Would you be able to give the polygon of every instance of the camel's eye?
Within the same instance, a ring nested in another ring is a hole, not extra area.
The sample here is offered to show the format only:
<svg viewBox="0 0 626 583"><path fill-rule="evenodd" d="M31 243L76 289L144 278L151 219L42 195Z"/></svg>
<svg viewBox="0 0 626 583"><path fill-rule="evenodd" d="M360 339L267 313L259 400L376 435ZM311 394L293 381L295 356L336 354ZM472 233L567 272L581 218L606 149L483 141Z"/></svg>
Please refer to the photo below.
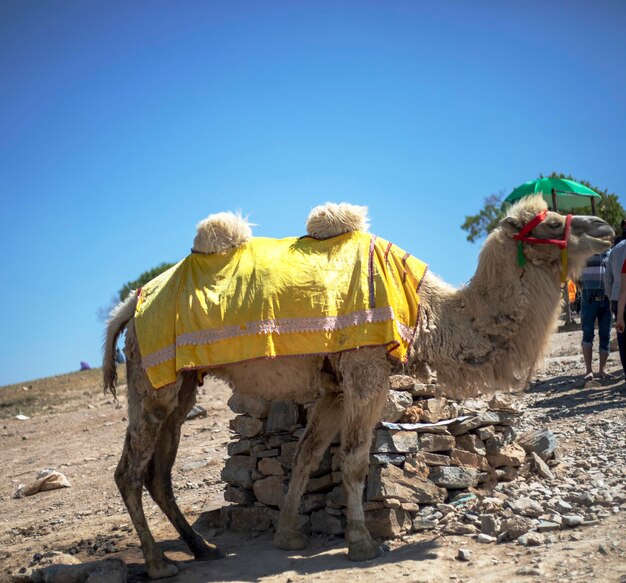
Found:
<svg viewBox="0 0 626 583"><path fill-rule="evenodd" d="M550 229L556 230L561 228L561 223L558 221L549 221L547 224Z"/></svg>

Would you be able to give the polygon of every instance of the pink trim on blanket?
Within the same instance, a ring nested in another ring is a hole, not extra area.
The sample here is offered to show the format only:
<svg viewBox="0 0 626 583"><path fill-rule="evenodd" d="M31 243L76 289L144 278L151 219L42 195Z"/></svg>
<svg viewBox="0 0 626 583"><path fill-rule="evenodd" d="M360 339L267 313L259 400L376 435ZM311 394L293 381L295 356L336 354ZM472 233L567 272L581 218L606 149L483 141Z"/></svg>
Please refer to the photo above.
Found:
<svg viewBox="0 0 626 583"><path fill-rule="evenodd" d="M142 361L143 368L146 369L150 367L155 366L164 362L175 358L175 352L176 348L174 344L172 344L156 352L150 354L143 358Z"/></svg>
<svg viewBox="0 0 626 583"><path fill-rule="evenodd" d="M179 335L176 339L176 345L172 344L163 349L148 355L142 359L143 368L148 368L175 358L176 346L212 344L221 340L255 334L282 334L327 331L334 331L365 324L390 320L395 320L394 308L390 307L370 309L338 316L330 316L318 318L289 318L273 320L265 320L246 324L243 328L239 326L227 326L219 329L198 331Z"/></svg>

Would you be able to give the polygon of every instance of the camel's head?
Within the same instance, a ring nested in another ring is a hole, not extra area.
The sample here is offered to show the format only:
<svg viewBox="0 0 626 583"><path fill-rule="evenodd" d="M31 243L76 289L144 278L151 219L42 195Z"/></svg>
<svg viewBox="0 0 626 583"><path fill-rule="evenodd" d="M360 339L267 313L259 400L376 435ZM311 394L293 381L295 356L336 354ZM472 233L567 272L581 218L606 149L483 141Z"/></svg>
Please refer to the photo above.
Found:
<svg viewBox="0 0 626 583"><path fill-rule="evenodd" d="M534 264L555 263L562 260L562 249L566 248L570 272L581 269L586 259L590 256L604 251L610 247L614 231L604 220L593 216L567 216L547 210L547 204L541 195L524 197L511 208L506 218L501 222L501 226L520 247L520 263L525 260Z"/></svg>

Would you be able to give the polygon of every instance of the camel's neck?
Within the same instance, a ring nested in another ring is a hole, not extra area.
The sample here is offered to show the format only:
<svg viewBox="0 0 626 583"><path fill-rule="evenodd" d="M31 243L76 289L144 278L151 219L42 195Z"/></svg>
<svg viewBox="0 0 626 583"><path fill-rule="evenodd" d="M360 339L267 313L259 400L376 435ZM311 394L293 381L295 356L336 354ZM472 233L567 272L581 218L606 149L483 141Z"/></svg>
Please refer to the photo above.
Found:
<svg viewBox="0 0 626 583"><path fill-rule="evenodd" d="M560 294L558 265L534 265L530 263L522 270L517 265L514 245L507 245L493 239L485 243L476 273L468 285L457 290L450 288L432 276L422 286L424 305L420 334L416 346L417 357L425 360L437 370L438 379L448 389L461 390L499 385L506 390L518 380L523 382L542 352L552 330L558 310Z"/></svg>

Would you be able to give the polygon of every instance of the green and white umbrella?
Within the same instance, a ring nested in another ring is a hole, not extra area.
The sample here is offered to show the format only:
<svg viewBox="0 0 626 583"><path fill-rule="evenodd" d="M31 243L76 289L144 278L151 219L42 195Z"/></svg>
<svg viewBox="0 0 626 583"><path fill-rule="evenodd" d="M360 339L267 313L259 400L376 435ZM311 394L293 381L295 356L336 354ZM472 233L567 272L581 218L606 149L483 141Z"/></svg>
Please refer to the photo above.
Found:
<svg viewBox="0 0 626 583"><path fill-rule="evenodd" d="M527 182L514 189L505 199L504 203L512 204L522 198L529 195L541 193L551 209L555 210L568 211L580 208L591 206L593 214L595 214L595 203L603 198L597 193L584 185L569 179L546 177Z"/></svg>

